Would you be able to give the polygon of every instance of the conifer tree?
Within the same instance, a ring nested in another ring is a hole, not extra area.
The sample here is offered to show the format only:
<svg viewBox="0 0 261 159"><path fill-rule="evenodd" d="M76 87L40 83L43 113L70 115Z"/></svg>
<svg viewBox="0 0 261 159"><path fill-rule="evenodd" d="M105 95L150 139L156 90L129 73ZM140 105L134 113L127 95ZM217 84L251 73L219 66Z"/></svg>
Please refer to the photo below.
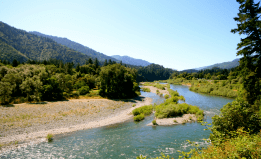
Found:
<svg viewBox="0 0 261 159"><path fill-rule="evenodd" d="M260 19L261 9L258 1L255 5L254 0L236 0L240 4L238 16L233 19L238 22L236 29L231 30L232 33L239 33L247 36L245 38L241 38L241 42L239 43L237 48L238 50L237 55L243 55L240 61L240 66L242 70L243 80L244 92L244 96L245 100L247 100L249 104L254 104L255 101L260 99L261 92L260 91L261 66L261 23Z"/></svg>

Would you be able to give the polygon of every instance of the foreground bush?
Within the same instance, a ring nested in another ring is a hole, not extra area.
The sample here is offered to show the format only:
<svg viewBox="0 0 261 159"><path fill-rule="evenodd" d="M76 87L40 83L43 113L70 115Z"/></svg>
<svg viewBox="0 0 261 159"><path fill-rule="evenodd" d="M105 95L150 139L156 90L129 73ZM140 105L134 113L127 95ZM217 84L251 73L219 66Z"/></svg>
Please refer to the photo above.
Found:
<svg viewBox="0 0 261 159"><path fill-rule="evenodd" d="M236 137L226 141L220 145L216 146L212 145L202 151L199 152L201 153L196 152L191 158L193 159L204 158L254 158L261 158L261 134L251 135L247 132L242 130L243 129L239 129L235 132L233 132Z"/></svg>

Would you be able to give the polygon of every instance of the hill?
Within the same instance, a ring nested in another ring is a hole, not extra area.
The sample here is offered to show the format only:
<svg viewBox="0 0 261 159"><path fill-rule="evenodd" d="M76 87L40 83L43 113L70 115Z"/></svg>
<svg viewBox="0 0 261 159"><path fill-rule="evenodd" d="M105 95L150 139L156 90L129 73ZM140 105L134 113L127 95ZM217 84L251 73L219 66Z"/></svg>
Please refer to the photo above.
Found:
<svg viewBox="0 0 261 159"><path fill-rule="evenodd" d="M98 60L102 62L106 60L105 59L109 60L110 58L113 61L120 62L120 61L112 57L106 55L102 53L96 51L88 47L78 43L70 40L66 38L63 38L55 36L48 35L44 34L34 31L32 32L28 32L30 33L38 36L43 37L49 38L60 44L65 46L69 48L80 52L92 58L93 59L97 58Z"/></svg>
<svg viewBox="0 0 261 159"><path fill-rule="evenodd" d="M199 68L194 68L197 70L207 69L211 69L215 67L217 67L223 69L229 69L239 66L239 58L236 59L232 61L220 63L215 64L208 66L201 67Z"/></svg>
<svg viewBox="0 0 261 159"><path fill-rule="evenodd" d="M49 38L36 36L38 35L31 34L23 30L17 29L6 24L0 21L0 46L1 44L0 57L2 59L11 60L15 58L21 61L26 61L27 59L40 61L44 60L53 59L61 60L65 62L71 62L83 64L91 57L84 54L57 43L53 40Z"/></svg>
<svg viewBox="0 0 261 159"><path fill-rule="evenodd" d="M147 66L151 64L152 63L150 63L147 61L141 59L137 59L127 56L113 55L114 56L110 56L120 61L122 61L122 63L134 65L139 66Z"/></svg>

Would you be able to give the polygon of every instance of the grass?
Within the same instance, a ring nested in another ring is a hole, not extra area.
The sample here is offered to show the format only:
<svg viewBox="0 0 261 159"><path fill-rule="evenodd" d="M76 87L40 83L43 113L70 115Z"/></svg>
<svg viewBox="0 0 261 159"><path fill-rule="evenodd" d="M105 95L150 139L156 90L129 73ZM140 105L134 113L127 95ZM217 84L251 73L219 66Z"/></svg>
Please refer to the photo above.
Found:
<svg viewBox="0 0 261 159"><path fill-rule="evenodd" d="M175 123L178 123L177 120L172 121Z"/></svg>
<svg viewBox="0 0 261 159"><path fill-rule="evenodd" d="M46 137L46 139L49 141L47 142L52 142L53 140L53 134L48 134Z"/></svg>
<svg viewBox="0 0 261 159"><path fill-rule="evenodd" d="M137 104L133 104L132 107L135 107L136 105Z"/></svg>

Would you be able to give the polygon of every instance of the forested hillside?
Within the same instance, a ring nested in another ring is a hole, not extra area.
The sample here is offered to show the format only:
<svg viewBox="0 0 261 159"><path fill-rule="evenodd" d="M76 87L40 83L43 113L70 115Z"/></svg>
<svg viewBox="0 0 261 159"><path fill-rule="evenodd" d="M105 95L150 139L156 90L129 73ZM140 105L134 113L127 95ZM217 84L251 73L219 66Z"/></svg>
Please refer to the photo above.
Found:
<svg viewBox="0 0 261 159"><path fill-rule="evenodd" d="M239 59L235 59L235 60L227 62L219 63L208 66L197 68L194 69L198 70L207 69L211 69L215 67L218 67L222 69L229 69L239 66Z"/></svg>
<svg viewBox="0 0 261 159"><path fill-rule="evenodd" d="M113 61L120 62L120 61L112 57L106 55L102 53L96 51L88 47L78 43L70 40L66 38L57 37L55 36L47 35L34 31L32 32L28 32L34 34L41 37L46 37L51 39L58 43L63 45L67 47L80 52L86 55L87 55L93 59L97 58L98 60L102 62L106 60L105 59L109 60L110 58Z"/></svg>
<svg viewBox="0 0 261 159"><path fill-rule="evenodd" d="M7 60L11 61L14 59L21 61L26 61L27 59L43 61L42 60L54 59L61 60L65 62L71 62L83 64L91 57L79 52L57 43L50 38L40 37L36 35L27 32L10 26L0 21L0 45L3 46L0 50L0 58L3 60Z"/></svg>
<svg viewBox="0 0 261 159"><path fill-rule="evenodd" d="M151 64L152 63L150 63L147 61L140 59L136 59L128 56L124 56L114 55L112 57L118 60L123 62L123 63L132 65L141 66L147 66Z"/></svg>

